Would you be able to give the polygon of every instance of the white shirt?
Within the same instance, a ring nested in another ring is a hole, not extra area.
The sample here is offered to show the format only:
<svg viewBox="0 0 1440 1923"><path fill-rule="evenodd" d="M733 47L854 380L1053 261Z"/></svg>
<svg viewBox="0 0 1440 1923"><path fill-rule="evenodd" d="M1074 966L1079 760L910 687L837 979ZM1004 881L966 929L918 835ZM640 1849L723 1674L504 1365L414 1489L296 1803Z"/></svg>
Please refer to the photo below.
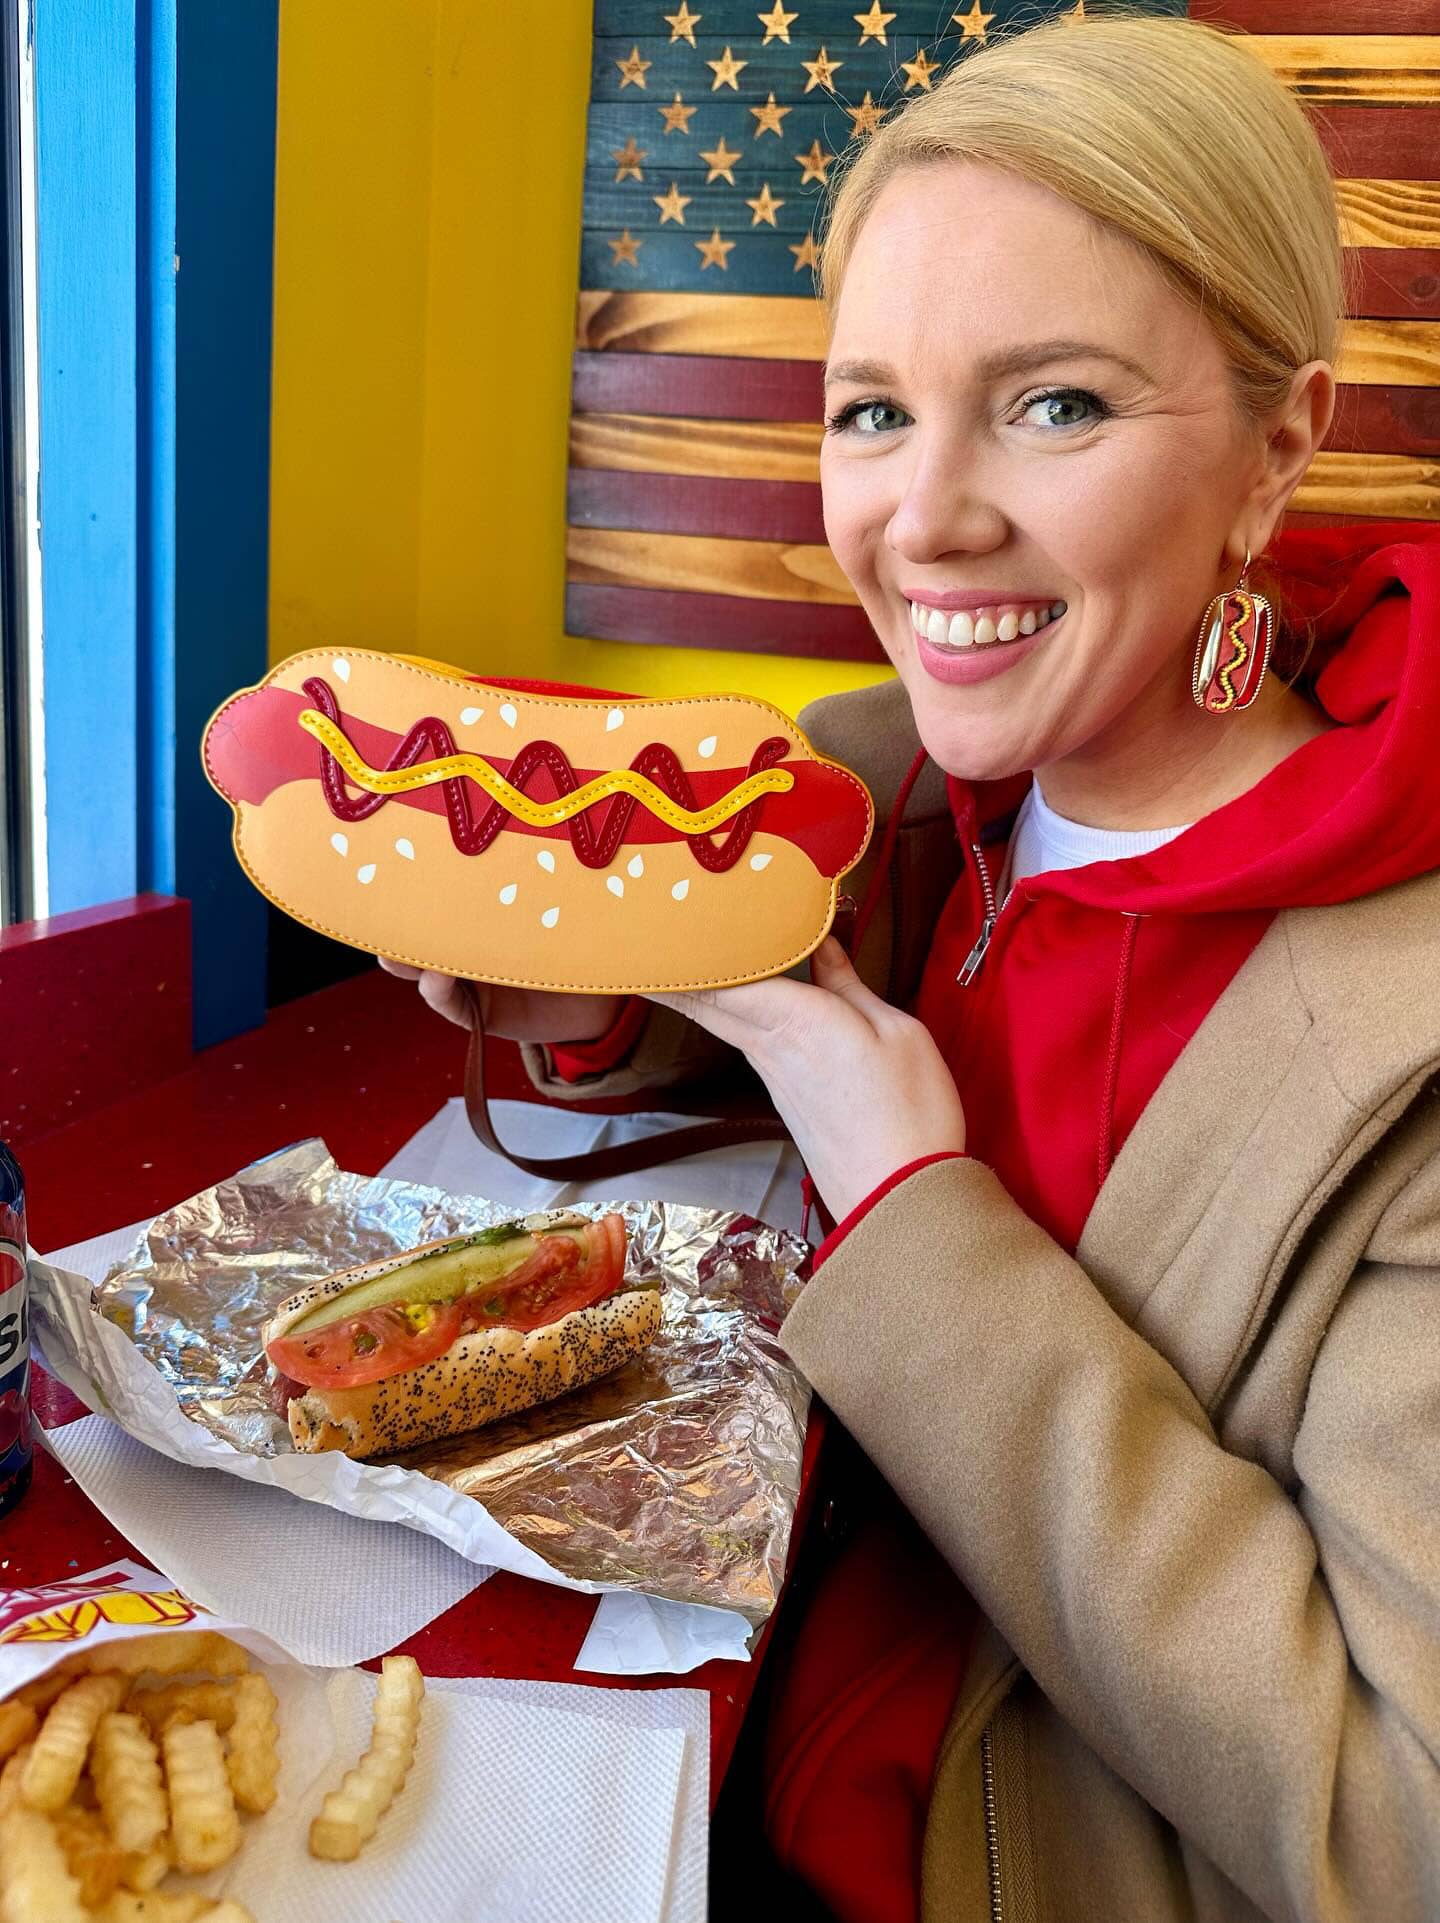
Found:
<svg viewBox="0 0 1440 1923"><path fill-rule="evenodd" d="M999 893L1002 900L1017 883L1036 874L1080 867L1094 862L1124 859L1154 851L1183 833L1190 824L1173 827L1128 831L1094 828L1068 820L1053 811L1044 800L1037 782L1033 782L1016 818L1009 845L1008 857Z"/></svg>

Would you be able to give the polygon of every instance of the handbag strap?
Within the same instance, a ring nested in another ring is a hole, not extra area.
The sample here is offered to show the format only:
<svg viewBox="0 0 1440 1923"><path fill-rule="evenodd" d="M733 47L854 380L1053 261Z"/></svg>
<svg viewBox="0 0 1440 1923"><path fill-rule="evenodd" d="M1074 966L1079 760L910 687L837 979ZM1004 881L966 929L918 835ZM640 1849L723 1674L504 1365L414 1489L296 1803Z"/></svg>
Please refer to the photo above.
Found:
<svg viewBox="0 0 1440 1923"><path fill-rule="evenodd" d="M466 983L471 1025L464 1077L464 1097L468 1119L476 1137L485 1147L527 1173L574 1183L608 1180L637 1170L731 1144L789 1140L788 1130L774 1113L702 1121L659 1135L564 1156L547 1157L527 1156L505 1146L498 1137L490 1111L485 1082L485 1033L481 997L473 984Z"/></svg>

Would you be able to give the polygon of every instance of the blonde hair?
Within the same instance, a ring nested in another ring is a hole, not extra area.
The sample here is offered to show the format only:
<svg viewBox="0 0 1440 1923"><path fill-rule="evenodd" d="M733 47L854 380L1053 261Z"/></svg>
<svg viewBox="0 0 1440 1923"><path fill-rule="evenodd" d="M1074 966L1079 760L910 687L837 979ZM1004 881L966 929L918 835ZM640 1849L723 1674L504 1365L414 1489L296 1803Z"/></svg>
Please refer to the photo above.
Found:
<svg viewBox="0 0 1440 1923"><path fill-rule="evenodd" d="M1107 14L1081 22L1057 19L998 41L959 61L933 89L909 102L848 157L831 193L822 251L822 294L834 306L860 230L886 184L901 170L952 160L987 165L1049 189L1138 245L1211 324L1231 365L1239 405L1255 419L1283 400L1295 371L1310 360L1336 360L1344 308L1343 261L1333 180L1320 142L1296 99L1239 40L1209 26L1178 19Z"/></svg>

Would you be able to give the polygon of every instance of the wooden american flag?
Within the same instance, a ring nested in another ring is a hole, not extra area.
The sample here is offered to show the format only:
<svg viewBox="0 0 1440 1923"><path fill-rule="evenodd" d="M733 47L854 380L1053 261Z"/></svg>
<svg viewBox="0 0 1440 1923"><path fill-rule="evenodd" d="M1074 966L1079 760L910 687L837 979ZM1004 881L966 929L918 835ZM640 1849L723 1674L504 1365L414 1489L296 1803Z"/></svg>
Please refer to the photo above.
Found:
<svg viewBox="0 0 1440 1923"><path fill-rule="evenodd" d="M975 0L952 15L947 0L894 0L857 11L854 0L794 0L759 12L753 0L596 0L570 448L566 627L575 636L871 661L884 656L823 538L818 480L823 334L810 273L820 199L834 154L1006 24L1064 12L1082 32L1087 0L1059 7L1023 0ZM1345 238L1360 288L1344 349L1336 425L1297 495L1293 520L1440 519L1440 0L1189 0L1190 15L1237 29L1311 107L1338 178ZM1186 12L1184 1L1156 0L1151 12Z"/></svg>

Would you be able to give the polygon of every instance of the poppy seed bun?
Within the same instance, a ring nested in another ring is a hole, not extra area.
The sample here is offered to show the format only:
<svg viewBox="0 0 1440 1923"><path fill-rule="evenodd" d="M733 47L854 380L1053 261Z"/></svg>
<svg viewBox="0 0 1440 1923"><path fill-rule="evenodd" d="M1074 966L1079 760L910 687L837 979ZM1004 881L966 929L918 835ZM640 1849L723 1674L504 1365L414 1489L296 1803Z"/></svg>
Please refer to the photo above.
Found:
<svg viewBox="0 0 1440 1923"><path fill-rule="evenodd" d="M503 1327L464 1335L434 1361L371 1383L344 1389L310 1389L288 1403L288 1423L296 1451L309 1453L340 1449L352 1458L392 1453L473 1429L588 1385L639 1355L658 1335L663 1321L660 1290L625 1290L527 1333Z"/></svg>

